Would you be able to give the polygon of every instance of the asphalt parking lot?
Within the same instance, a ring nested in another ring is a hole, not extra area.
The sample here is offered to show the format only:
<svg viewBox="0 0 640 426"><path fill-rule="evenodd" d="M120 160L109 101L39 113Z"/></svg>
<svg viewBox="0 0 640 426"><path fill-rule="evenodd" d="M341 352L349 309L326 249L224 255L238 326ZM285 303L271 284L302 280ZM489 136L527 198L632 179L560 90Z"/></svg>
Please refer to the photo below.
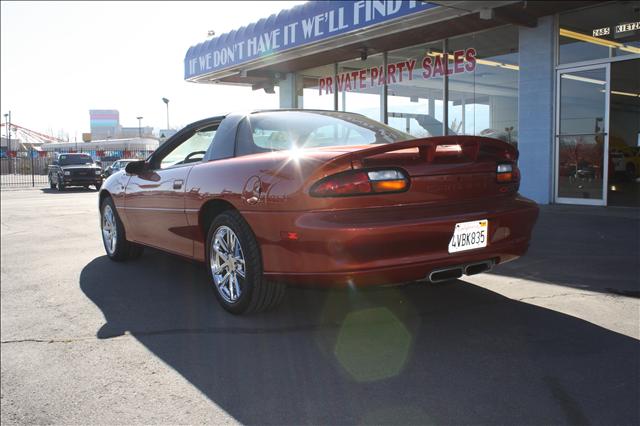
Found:
<svg viewBox="0 0 640 426"><path fill-rule="evenodd" d="M555 206L543 208L529 255L489 273L443 285L414 284L404 287L337 291L290 289L277 311L239 318L225 313L214 300L203 266L148 249L139 261L117 264L106 259L100 238L95 191L14 190L1 192L1 423L152 424L246 423L253 424L640 424L640 335L640 220L638 210Z"/></svg>

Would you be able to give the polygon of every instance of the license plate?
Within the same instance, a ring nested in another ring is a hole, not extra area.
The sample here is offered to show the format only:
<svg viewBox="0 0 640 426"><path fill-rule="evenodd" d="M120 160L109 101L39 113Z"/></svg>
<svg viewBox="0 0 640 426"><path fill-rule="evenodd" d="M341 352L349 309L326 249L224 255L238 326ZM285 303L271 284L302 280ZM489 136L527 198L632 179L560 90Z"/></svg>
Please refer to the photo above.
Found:
<svg viewBox="0 0 640 426"><path fill-rule="evenodd" d="M448 249L449 253L464 251L473 249L486 247L488 238L488 220L486 219L460 223L455 224L453 235L449 243Z"/></svg>

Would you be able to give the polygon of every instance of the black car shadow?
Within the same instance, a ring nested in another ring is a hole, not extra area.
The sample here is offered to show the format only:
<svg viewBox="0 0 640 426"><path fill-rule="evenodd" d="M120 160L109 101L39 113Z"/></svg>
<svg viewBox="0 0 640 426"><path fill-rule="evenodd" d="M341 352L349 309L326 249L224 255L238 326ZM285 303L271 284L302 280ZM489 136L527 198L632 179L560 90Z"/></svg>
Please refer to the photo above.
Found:
<svg viewBox="0 0 640 426"><path fill-rule="evenodd" d="M640 237L640 209L617 210L609 208L579 206L583 210L576 213L571 207L557 206L543 206L538 222L535 226L530 247L527 255L507 264L501 265L490 273L497 275L528 279L543 283L547 283L599 292L619 294L632 297L640 297Z"/></svg>
<svg viewBox="0 0 640 426"><path fill-rule="evenodd" d="M51 194L59 194L72 193L99 192L95 190L93 186L89 188L79 187L67 187L62 191L57 190L59 189L45 188L41 188L42 193Z"/></svg>
<svg viewBox="0 0 640 426"><path fill-rule="evenodd" d="M150 249L137 262L113 263L105 256L94 259L81 271L80 284L82 291L102 310L107 322L96 332L99 339L109 339L127 332L234 418L244 424L578 424L638 424L640 345L637 341L579 319L510 299L462 281L436 286L414 284L399 288L351 289L339 291L289 288L283 304L273 311L253 316L232 316L218 306L203 267Z"/></svg>

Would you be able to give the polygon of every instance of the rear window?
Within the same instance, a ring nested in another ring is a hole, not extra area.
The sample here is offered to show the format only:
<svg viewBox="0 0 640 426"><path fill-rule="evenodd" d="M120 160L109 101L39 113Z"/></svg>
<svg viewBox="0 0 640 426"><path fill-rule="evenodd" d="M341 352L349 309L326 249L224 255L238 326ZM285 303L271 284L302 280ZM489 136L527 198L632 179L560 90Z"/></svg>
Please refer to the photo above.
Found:
<svg viewBox="0 0 640 426"><path fill-rule="evenodd" d="M278 112L265 112L252 114L242 123L238 136L238 155L244 155L253 153L304 148L328 147L333 146L383 144L392 143L415 138L410 135L360 115L348 113L327 111L282 111Z"/></svg>

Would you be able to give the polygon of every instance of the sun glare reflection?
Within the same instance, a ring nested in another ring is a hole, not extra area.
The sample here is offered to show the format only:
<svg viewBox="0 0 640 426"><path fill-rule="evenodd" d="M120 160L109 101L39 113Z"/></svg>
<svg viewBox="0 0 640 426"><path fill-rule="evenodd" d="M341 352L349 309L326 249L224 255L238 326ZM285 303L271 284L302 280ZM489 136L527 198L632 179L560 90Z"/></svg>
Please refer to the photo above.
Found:
<svg viewBox="0 0 640 426"><path fill-rule="evenodd" d="M296 161L296 162L301 158L303 151L304 150L296 146L295 146L289 150L289 161Z"/></svg>
<svg viewBox="0 0 640 426"><path fill-rule="evenodd" d="M407 361L412 342L412 336L404 325L387 307L377 307L350 312L345 318L338 334L334 350L334 354L344 369L358 382L371 382L395 376L400 373Z"/></svg>

